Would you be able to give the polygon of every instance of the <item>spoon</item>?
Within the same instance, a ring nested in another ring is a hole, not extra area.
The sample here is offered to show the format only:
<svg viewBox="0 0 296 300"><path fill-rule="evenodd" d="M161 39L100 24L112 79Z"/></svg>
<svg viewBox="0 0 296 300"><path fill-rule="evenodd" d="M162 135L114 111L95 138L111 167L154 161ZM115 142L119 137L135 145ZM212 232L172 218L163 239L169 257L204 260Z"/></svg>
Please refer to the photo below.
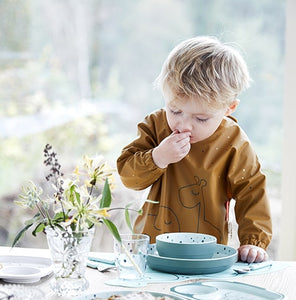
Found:
<svg viewBox="0 0 296 300"><path fill-rule="evenodd" d="M272 262L271 261L267 261L265 262L259 263L249 264L249 266L244 268L234 268L233 270L238 274L245 274L251 271L253 271L264 268L272 266Z"/></svg>

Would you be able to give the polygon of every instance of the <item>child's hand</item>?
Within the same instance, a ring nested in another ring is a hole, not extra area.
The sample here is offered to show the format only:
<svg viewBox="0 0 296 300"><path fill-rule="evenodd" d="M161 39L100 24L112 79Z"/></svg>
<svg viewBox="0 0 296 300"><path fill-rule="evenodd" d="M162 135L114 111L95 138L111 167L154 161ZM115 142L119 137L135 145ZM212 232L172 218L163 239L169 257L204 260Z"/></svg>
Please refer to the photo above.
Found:
<svg viewBox="0 0 296 300"><path fill-rule="evenodd" d="M161 168L165 168L171 163L175 163L181 160L189 153L191 145L190 144L190 132L185 132L179 133L175 131L163 140L157 147L153 149L152 155L154 162L157 166Z"/></svg>
<svg viewBox="0 0 296 300"><path fill-rule="evenodd" d="M253 262L257 263L268 260L268 255L266 251L264 249L257 246L251 245L243 245L238 248L238 258L239 260L244 262L253 263Z"/></svg>

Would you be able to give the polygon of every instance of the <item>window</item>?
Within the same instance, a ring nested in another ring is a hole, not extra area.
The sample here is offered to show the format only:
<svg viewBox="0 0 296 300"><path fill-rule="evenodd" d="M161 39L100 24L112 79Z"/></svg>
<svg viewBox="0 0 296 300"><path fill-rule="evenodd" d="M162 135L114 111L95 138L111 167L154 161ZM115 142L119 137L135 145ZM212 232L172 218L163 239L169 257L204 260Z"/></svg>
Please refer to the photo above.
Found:
<svg viewBox="0 0 296 300"><path fill-rule="evenodd" d="M22 215L13 202L17 197L23 184L30 179L43 181L42 152L44 145L49 142L55 147L65 170L72 170L82 154L102 153L114 167L121 149L136 133L136 123L152 110L164 104L159 92L154 90L152 84L159 72L164 59L173 46L181 40L197 35L215 35L223 41L238 44L248 64L253 81L252 86L240 96L241 103L235 116L254 144L268 178L268 186L275 222L279 221L281 166L282 123L284 63L285 1L227 0L216 1L196 0L163 0L122 1L110 0L93 1L25 0L21 2L14 0L0 2L0 107L1 137L0 158L1 167L0 178L0 244L9 245L18 229L22 227ZM128 191L119 185L123 199L142 197L137 193ZM275 246L279 236L276 231L271 247L274 257L277 255ZM29 245L31 237L27 235L23 245ZM44 241L34 239L34 244L42 246Z"/></svg>

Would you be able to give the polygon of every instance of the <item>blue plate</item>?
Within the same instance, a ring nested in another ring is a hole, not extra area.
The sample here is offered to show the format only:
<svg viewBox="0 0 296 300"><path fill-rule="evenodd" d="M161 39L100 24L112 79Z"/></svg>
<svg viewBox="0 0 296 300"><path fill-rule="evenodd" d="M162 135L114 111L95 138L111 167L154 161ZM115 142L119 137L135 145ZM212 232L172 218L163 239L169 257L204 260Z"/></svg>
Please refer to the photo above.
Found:
<svg viewBox="0 0 296 300"><path fill-rule="evenodd" d="M208 299L234 299L247 300L252 299L265 300L269 299L270 300L284 299L284 295L267 290L263 288L251 285L238 282L216 281L204 281L206 282L201 282L181 285L170 288L172 292L184 297L187 299L201 299L199 300Z"/></svg>
<svg viewBox="0 0 296 300"><path fill-rule="evenodd" d="M231 247L219 244L217 244L213 255L211 258L203 259L185 259L165 257L159 256L159 255L156 249L156 245L152 243L147 259L147 263L150 268L159 271L176 274L209 274L214 273L221 272L229 268L234 265L237 260L237 250Z"/></svg>
<svg viewBox="0 0 296 300"><path fill-rule="evenodd" d="M136 291L108 291L104 292L99 292L87 295L84 295L73 298L76 300L89 300L98 298L107 299L112 296L114 295L121 296L126 296L138 292ZM175 295L167 294L155 292L145 291L145 293L149 293L151 295L155 297L169 297L170 299L177 300L182 300L185 298Z"/></svg>

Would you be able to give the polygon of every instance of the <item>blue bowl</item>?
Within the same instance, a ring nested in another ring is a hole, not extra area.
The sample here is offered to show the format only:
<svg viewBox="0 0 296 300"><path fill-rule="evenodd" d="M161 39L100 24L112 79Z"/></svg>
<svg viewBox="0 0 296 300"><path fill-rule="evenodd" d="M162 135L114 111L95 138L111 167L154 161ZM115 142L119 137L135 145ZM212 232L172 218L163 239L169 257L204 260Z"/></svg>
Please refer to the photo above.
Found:
<svg viewBox="0 0 296 300"><path fill-rule="evenodd" d="M156 247L159 255L165 257L177 258L188 259L204 259L212 257L216 248L217 240L215 236L199 233L192 233L177 232L173 233L167 233L156 236Z"/></svg>

